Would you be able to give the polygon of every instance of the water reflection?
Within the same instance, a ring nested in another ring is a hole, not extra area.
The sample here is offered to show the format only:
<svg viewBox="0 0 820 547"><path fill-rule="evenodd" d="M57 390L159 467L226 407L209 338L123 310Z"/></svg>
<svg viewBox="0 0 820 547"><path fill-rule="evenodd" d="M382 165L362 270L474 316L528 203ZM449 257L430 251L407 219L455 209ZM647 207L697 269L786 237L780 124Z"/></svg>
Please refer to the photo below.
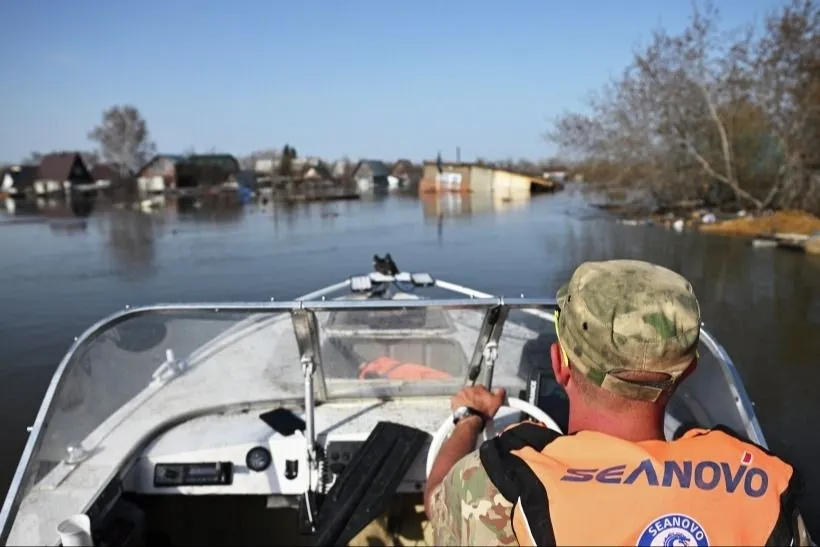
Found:
<svg viewBox="0 0 820 547"><path fill-rule="evenodd" d="M81 219L77 219L72 221L54 221L49 223L49 228L52 233L59 236L67 235L68 236L86 234L88 227L88 221Z"/></svg>
<svg viewBox="0 0 820 547"><path fill-rule="evenodd" d="M11 216L20 215L35 215L39 210L35 202L28 200L18 200L10 198L6 198L4 201L4 207L7 214Z"/></svg>
<svg viewBox="0 0 820 547"><path fill-rule="evenodd" d="M77 193L78 194L57 198L48 198L40 197L33 199L24 199L4 198L4 204L5 212L11 216L38 216L44 219L87 218L94 212L97 202L96 196Z"/></svg>
<svg viewBox="0 0 820 547"><path fill-rule="evenodd" d="M272 206L273 212L274 231L278 232L280 221L284 220L284 222L289 231L292 231L295 227L300 213L306 213L309 209L297 203L293 202L275 202Z"/></svg>
<svg viewBox="0 0 820 547"><path fill-rule="evenodd" d="M156 241L164 230L165 226L165 220L163 216L153 215L140 211L122 208L109 211L101 225L106 238L107 247L111 252L110 256L118 270L128 278L140 279L148 276L155 270Z"/></svg>
<svg viewBox="0 0 820 547"><path fill-rule="evenodd" d="M531 202L530 196L505 196L477 193L466 194L453 192L449 193L435 194L427 193L420 196L423 208L424 218L437 221L442 217L467 217L487 213L502 213L528 206Z"/></svg>
<svg viewBox="0 0 820 547"><path fill-rule="evenodd" d="M238 223L247 210L234 194L214 194L195 197L187 196L180 196L173 199L169 204L168 208L175 211L180 222L202 222L219 224Z"/></svg>

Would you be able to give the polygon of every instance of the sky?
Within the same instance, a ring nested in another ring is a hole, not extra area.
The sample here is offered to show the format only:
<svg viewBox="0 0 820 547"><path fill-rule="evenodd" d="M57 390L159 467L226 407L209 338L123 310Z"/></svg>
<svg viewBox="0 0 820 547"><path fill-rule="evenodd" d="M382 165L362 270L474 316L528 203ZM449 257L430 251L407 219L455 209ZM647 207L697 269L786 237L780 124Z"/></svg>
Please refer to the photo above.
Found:
<svg viewBox="0 0 820 547"><path fill-rule="evenodd" d="M0 35L0 162L18 162L33 151L94 149L86 134L100 122L103 109L128 103L140 109L160 153L216 150L241 156L260 149L280 148L288 142L304 156L424 160L434 158L439 151L445 160L454 160L459 147L462 159L549 158L556 150L543 136L553 118L567 110L583 110L586 96L628 65L634 47L647 43L652 29L660 25L672 31L682 29L691 13L692 0L413 0L405 3L394 0L139 0L1 0L0 15L4 30ZM782 3L772 0L715 0L726 26L757 22Z"/></svg>

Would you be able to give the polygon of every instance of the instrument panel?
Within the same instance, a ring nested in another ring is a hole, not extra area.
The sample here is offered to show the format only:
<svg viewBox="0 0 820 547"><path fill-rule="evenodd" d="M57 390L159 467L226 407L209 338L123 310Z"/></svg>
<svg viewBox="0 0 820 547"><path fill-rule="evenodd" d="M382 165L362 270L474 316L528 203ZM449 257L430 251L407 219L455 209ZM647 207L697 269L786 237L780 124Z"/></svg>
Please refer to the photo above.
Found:
<svg viewBox="0 0 820 547"><path fill-rule="evenodd" d="M142 494L231 495L299 495L307 490L309 480L315 488L327 491L352 460L369 435L377 419L362 420L362 405L348 405L344 408L330 409L327 404L317 408L317 438L320 473L308 473L304 433L298 426L281 432L275 430L254 411L206 416L188 421L162 434L147 446L123 481L124 490ZM434 430L449 413L449 407L431 409L428 401L424 412L418 413L403 406L399 410L402 415L392 416L387 402L378 411L378 419L400 423L409 415L429 424L427 431ZM426 480L425 467L428 441L416 456L397 491L409 493L422 491ZM334 417L335 427L322 427L318 413L319 408ZM346 413L357 417L344 423ZM364 410L373 407L372 403L364 406Z"/></svg>
<svg viewBox="0 0 820 547"><path fill-rule="evenodd" d="M171 487L196 485L203 486L228 485L232 484L233 466L232 461L220 462L180 463L157 463L154 467L154 487Z"/></svg>

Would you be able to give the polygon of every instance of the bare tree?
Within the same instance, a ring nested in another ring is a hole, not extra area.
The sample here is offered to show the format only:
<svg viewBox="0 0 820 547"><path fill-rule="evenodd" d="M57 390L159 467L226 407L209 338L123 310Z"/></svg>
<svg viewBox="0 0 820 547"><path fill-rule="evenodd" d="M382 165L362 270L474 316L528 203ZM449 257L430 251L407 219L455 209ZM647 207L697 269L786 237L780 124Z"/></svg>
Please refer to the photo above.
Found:
<svg viewBox="0 0 820 547"><path fill-rule="evenodd" d="M766 204L774 203L788 205L798 201L820 207L820 85L820 6L815 0L794 0L778 13L770 15L765 22L765 34L758 44L756 72L755 100L765 113L774 138L773 145L780 157L775 186L766 198Z"/></svg>
<svg viewBox="0 0 820 547"><path fill-rule="evenodd" d="M348 155L344 155L339 161L341 162L342 168L341 172L338 178L342 180L347 180L351 177L353 173L353 169L355 168L355 164Z"/></svg>
<svg viewBox="0 0 820 547"><path fill-rule="evenodd" d="M95 151L84 151L86 152L81 152L81 156L84 163L89 169L100 163L99 153Z"/></svg>
<svg viewBox="0 0 820 547"><path fill-rule="evenodd" d="M710 180L726 185L736 197L760 207L762 202L741 187L736 174L732 142L722 111L727 112L732 106L747 93L751 80L749 52L752 36L747 32L738 40L725 39L718 28L718 13L712 6L708 6L705 14L696 9L689 27L679 36L670 36L664 31L656 31L653 42L644 54L636 54L637 79L644 87L644 100L654 96L653 113L657 115L658 126L655 132L666 142L680 146L690 161L694 162Z"/></svg>
<svg viewBox="0 0 820 547"><path fill-rule="evenodd" d="M34 151L31 151L28 156L23 159L22 163L29 165L38 165L41 161L43 157L42 153Z"/></svg>
<svg viewBox="0 0 820 547"><path fill-rule="evenodd" d="M636 52L632 63L617 77L589 99L589 114L566 113L558 118L547 137L557 143L563 153L609 171L613 182L644 189L664 203L713 196L715 187L732 200L760 209L777 202L780 206L798 203L798 196L818 187L807 170L808 151L818 149L817 140L810 141L809 127L818 127L816 111L820 49L816 0L794 0L792 5L769 17L763 38L755 38L751 27L726 32L720 28L718 11L709 4L702 10L696 8L688 26L680 34L671 34L662 29L654 31L648 46Z"/></svg>
<svg viewBox="0 0 820 547"><path fill-rule="evenodd" d="M131 176L154 155L156 148L155 144L150 140L146 122L135 107L128 105L123 106L115 106L103 112L101 125L95 128L89 133L88 138L99 143L101 156L106 162L118 164L122 176Z"/></svg>

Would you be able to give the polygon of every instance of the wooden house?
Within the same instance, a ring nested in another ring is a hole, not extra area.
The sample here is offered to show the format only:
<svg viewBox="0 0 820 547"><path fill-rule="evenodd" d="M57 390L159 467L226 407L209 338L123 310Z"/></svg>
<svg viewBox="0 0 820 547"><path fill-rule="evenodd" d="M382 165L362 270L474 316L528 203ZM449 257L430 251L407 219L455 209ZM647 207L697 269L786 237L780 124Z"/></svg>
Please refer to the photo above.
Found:
<svg viewBox="0 0 820 547"><path fill-rule="evenodd" d="M61 152L44 155L41 160L34 183L34 193L40 196L64 193L69 193L74 187L93 187L94 180L89 170L78 152Z"/></svg>

